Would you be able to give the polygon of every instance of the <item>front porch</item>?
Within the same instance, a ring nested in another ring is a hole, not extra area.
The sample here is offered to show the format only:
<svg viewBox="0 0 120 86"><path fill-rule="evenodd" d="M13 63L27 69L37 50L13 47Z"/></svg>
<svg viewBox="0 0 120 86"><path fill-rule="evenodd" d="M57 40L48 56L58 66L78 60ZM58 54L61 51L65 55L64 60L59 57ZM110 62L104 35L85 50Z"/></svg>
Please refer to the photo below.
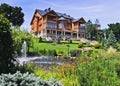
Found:
<svg viewBox="0 0 120 86"><path fill-rule="evenodd" d="M71 39L74 40L79 40L80 38L84 38L83 34L78 33L80 32L75 32L67 30L60 30L50 29L46 29L45 32L46 36L45 34L45 38L50 37L53 39L55 39L59 37L63 40Z"/></svg>

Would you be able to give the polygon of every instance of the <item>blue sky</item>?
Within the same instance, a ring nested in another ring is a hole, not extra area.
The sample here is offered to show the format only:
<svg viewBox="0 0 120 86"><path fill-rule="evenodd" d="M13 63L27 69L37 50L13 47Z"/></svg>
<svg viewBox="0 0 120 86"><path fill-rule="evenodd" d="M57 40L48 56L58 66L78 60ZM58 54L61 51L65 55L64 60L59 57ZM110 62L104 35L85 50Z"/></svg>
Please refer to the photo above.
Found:
<svg viewBox="0 0 120 86"><path fill-rule="evenodd" d="M24 19L25 20L22 26L21 27L29 30L30 32L30 22L34 13L35 9L43 9L43 10L50 7L52 9L58 12L64 13L68 14L77 19L77 18L84 17L87 22L90 19L94 24L96 19L99 19L99 23L101 24L101 28L107 28L107 24L113 23L120 22L120 10L119 12L120 6L120 0L0 0L0 4L2 3L6 3L12 6L18 6L22 7L24 14L25 14Z"/></svg>

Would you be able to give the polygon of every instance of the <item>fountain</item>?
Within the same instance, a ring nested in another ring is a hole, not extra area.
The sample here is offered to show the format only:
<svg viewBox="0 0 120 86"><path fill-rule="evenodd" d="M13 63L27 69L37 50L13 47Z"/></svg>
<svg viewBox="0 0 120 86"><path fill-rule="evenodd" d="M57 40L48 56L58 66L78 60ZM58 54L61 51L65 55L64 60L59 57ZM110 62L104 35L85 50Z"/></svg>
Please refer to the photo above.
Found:
<svg viewBox="0 0 120 86"><path fill-rule="evenodd" d="M16 59L20 65L22 65L27 62L31 61L35 63L35 64L44 65L42 66L47 65L52 65L54 63L60 64L63 63L58 61L60 60L53 61L53 58L49 56L45 56L33 57L27 57L27 53L26 55L27 51L27 44L25 40L22 45L22 51L21 49L22 54L23 55L17 58Z"/></svg>
<svg viewBox="0 0 120 86"><path fill-rule="evenodd" d="M22 53L22 57L25 58L26 58L26 54L27 56L26 52L27 48L27 44L25 40L22 45L22 51L21 49Z"/></svg>

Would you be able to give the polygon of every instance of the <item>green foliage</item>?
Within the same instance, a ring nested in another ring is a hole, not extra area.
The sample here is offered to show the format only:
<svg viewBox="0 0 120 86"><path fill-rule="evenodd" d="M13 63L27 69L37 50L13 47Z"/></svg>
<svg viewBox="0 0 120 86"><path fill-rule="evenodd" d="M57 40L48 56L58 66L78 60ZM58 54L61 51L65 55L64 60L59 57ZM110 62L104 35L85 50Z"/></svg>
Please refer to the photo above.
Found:
<svg viewBox="0 0 120 86"><path fill-rule="evenodd" d="M42 56L40 55L49 56L57 56L57 54L56 50L50 50L52 49L45 50L47 49L39 50L38 48L34 48L33 52L31 52L31 56Z"/></svg>
<svg viewBox="0 0 120 86"><path fill-rule="evenodd" d="M95 25L89 20L86 24L87 27L86 32L86 38L91 40L95 39L93 40L97 39L97 33L96 35L97 31L95 28Z"/></svg>
<svg viewBox="0 0 120 86"><path fill-rule="evenodd" d="M57 39L57 44L61 44L61 38L59 36Z"/></svg>
<svg viewBox="0 0 120 86"><path fill-rule="evenodd" d="M14 74L9 74L11 73L7 74L2 74L0 77L0 82L1 86L62 86L62 84L54 79L53 78L49 80L43 80L39 77L35 77L35 75L31 73L30 75L28 72L23 74L18 71Z"/></svg>
<svg viewBox="0 0 120 86"><path fill-rule="evenodd" d="M39 39L39 43L43 41L41 36Z"/></svg>
<svg viewBox="0 0 120 86"><path fill-rule="evenodd" d="M68 47L67 46L68 45L68 41L61 41L61 44L58 44L56 42L48 43L46 41L44 41L40 43L38 42L38 39L36 39L34 38L32 39L33 42L32 42L32 45L33 47L30 47L30 54L32 54L33 55L32 53L35 53L36 52L39 53L39 55L45 55L45 54L42 53L44 51L44 49L46 49L46 54L48 50L56 50L57 53L57 56L61 50L63 52L63 55L67 55L68 54ZM80 50L80 48L78 48L78 43L79 43L79 41L73 41L73 43L72 44L69 44L70 45L69 50L75 50L75 49ZM35 54L34 55L35 55ZM37 54L38 55L38 54ZM46 55L47 55L47 54Z"/></svg>
<svg viewBox="0 0 120 86"><path fill-rule="evenodd" d="M104 37L104 30L98 30L98 34L97 38L98 42L100 42L101 43Z"/></svg>
<svg viewBox="0 0 120 86"><path fill-rule="evenodd" d="M117 48L117 41L115 37L115 36L112 31L111 31L108 38L106 43L106 47L109 48L111 45L113 48Z"/></svg>
<svg viewBox="0 0 120 86"><path fill-rule="evenodd" d="M24 17L23 19L24 15L24 12L23 14L22 9L21 7L14 7L9 5L5 3L4 3L0 5L0 13L1 13L10 21L13 26L17 26L15 25L21 26L24 21Z"/></svg>
<svg viewBox="0 0 120 86"><path fill-rule="evenodd" d="M78 45L78 48L82 48L84 44L83 43L81 40Z"/></svg>
<svg viewBox="0 0 120 86"><path fill-rule="evenodd" d="M58 56L63 56L64 52L63 51L59 51L58 54Z"/></svg>
<svg viewBox="0 0 120 86"><path fill-rule="evenodd" d="M6 73L11 72L13 67L14 67L13 60L14 62L14 54L13 41L11 36L10 27L10 22L2 15L0 15L0 75L2 73Z"/></svg>
<svg viewBox="0 0 120 86"><path fill-rule="evenodd" d="M81 62L84 61L94 60L98 58L99 58L99 54L97 50L93 50L91 49L82 53L78 56Z"/></svg>
<svg viewBox="0 0 120 86"><path fill-rule="evenodd" d="M72 57L74 57L79 56L82 52L82 50L71 50L70 53Z"/></svg>
<svg viewBox="0 0 120 86"><path fill-rule="evenodd" d="M57 44L55 41L51 43L51 45L56 46Z"/></svg>
<svg viewBox="0 0 120 86"><path fill-rule="evenodd" d="M92 62L87 62L83 65L82 66L78 71L79 76L79 80L80 86L118 86L120 85L120 81L117 76L116 68L115 67L115 62L113 60L109 60L97 59L99 60L90 61Z"/></svg>
<svg viewBox="0 0 120 86"><path fill-rule="evenodd" d="M116 39L119 40L120 38L120 23L114 23L112 24L108 24L108 27L109 25L107 36L111 30L112 30L115 35Z"/></svg>
<svg viewBox="0 0 120 86"><path fill-rule="evenodd" d="M98 41L98 43L91 45L94 47L98 49L102 47L102 46Z"/></svg>
<svg viewBox="0 0 120 86"><path fill-rule="evenodd" d="M69 43L72 44L72 40L70 38Z"/></svg>
<svg viewBox="0 0 120 86"><path fill-rule="evenodd" d="M56 50L48 50L47 52L47 56L57 56L57 54Z"/></svg>
<svg viewBox="0 0 120 86"><path fill-rule="evenodd" d="M29 33L25 30L23 30L23 31L19 29L21 28L17 26L13 28L12 29L12 36L14 44L13 42L13 44L15 49L15 53L18 55L22 54L21 53L22 45L25 40L27 44L28 51L29 53L29 47L31 47L33 42L32 41L32 37L30 33Z"/></svg>
<svg viewBox="0 0 120 86"><path fill-rule="evenodd" d="M118 43L117 46L118 46L117 50L120 51L120 43Z"/></svg>

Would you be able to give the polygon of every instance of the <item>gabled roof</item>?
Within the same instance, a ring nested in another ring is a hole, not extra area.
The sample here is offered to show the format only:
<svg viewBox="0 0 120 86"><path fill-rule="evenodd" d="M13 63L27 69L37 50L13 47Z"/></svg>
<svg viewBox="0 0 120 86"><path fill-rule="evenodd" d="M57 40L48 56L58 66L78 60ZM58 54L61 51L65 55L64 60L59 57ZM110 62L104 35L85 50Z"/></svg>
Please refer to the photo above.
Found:
<svg viewBox="0 0 120 86"><path fill-rule="evenodd" d="M63 17L61 17L57 20L67 20Z"/></svg>
<svg viewBox="0 0 120 86"><path fill-rule="evenodd" d="M37 9L38 12L43 16L50 12L50 11L54 11L59 17L65 17L63 18L73 19L71 20L75 19L69 15L68 15L64 13L55 12L54 10L47 10L49 9L41 10Z"/></svg>
<svg viewBox="0 0 120 86"><path fill-rule="evenodd" d="M76 19L75 19L71 22L79 22L83 21L83 23L87 23L86 22L83 17Z"/></svg>
<svg viewBox="0 0 120 86"><path fill-rule="evenodd" d="M35 16L36 11L37 12L41 15L44 16L49 13L52 12L53 12L57 15L55 11L54 10L50 10L46 9L47 10L42 10L36 9L34 13L34 15L30 24L32 24L33 19Z"/></svg>
<svg viewBox="0 0 120 86"><path fill-rule="evenodd" d="M64 13L65 14L57 12L56 12L59 17L62 17L67 18L73 20L74 18L69 15L68 15Z"/></svg>
<svg viewBox="0 0 120 86"><path fill-rule="evenodd" d="M86 22L83 17L79 18L80 19L75 19L69 15L68 15L64 13L54 12L56 11L49 9L51 8L49 8L44 10L36 9L34 15L30 24L32 24L33 19L35 16L36 11L37 12L41 15L44 16L50 13L51 12L55 13L55 16L56 14L59 18L60 19L69 19L73 21L71 22L81 22L82 20L83 23L87 23Z"/></svg>
<svg viewBox="0 0 120 86"><path fill-rule="evenodd" d="M56 12L53 10L47 10L49 9L41 10L37 9L38 12L43 16L44 16L49 13L52 12L53 12L58 16Z"/></svg>
<svg viewBox="0 0 120 86"><path fill-rule="evenodd" d="M43 16L47 14L49 12L47 11L37 9L38 12Z"/></svg>

